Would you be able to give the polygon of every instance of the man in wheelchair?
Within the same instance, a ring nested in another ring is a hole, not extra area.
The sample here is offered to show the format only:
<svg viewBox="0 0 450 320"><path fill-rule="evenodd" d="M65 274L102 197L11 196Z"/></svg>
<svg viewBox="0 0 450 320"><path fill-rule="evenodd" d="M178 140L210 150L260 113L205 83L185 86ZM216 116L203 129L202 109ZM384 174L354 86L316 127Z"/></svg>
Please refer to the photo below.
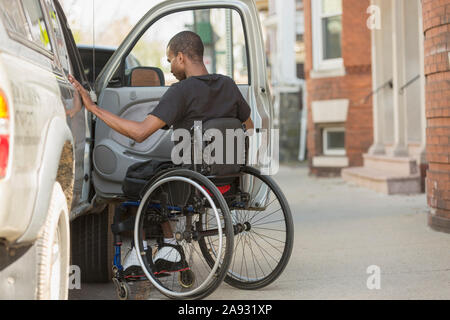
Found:
<svg viewBox="0 0 450 320"><path fill-rule="evenodd" d="M166 51L168 61L171 65L171 72L180 81L171 86L162 97L158 105L143 121L139 122L124 119L94 104L88 93L73 77L69 76L69 80L79 92L87 109L116 131L138 142L142 142L159 129L169 129L172 125L174 129L191 129L196 121L204 122L212 119L225 118L237 118L247 129L253 129L254 125L250 117L250 108L234 81L227 76L216 74L209 74L203 60L204 46L200 37L195 33L188 31L183 31L174 36L170 41ZM160 272L177 272L186 267L183 251L176 241L169 222L163 220L161 227L164 237L164 245L160 246L153 259L156 269ZM124 267L124 275L142 274L139 262L134 248L125 258Z"/></svg>

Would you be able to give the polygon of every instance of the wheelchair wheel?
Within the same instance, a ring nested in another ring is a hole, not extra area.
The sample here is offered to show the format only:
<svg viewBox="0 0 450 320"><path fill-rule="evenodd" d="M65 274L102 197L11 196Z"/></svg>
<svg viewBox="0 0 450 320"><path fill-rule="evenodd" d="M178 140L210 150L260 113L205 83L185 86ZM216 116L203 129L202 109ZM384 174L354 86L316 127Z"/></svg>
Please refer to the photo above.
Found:
<svg viewBox="0 0 450 320"><path fill-rule="evenodd" d="M259 171L250 167L242 167L244 190L250 194L250 199L245 209L237 207L230 207L235 233L234 248L229 269L224 281L237 288L250 290L262 288L270 284L278 278L286 267L292 252L294 233L292 218L289 206L287 201L277 184L268 176L261 175ZM215 255L216 251L215 247L216 243L213 239L204 238L201 243L203 255L209 263L213 263L216 259Z"/></svg>
<svg viewBox="0 0 450 320"><path fill-rule="evenodd" d="M139 253L138 258L146 276L159 291L170 298L181 299L198 299L206 297L218 287L226 275L229 265L233 248L233 228L229 209L222 195L212 182L200 174L190 170L178 169L165 174L152 184L145 193L138 210L135 223L134 238ZM160 227L154 228L169 221L177 243L172 249L178 251L181 260L171 265L165 261L163 269L153 257L149 250L161 249L163 241L163 232ZM206 263L199 246L199 242L206 236L217 239L217 253L218 259L212 264ZM148 250L144 251L144 242L147 242Z"/></svg>

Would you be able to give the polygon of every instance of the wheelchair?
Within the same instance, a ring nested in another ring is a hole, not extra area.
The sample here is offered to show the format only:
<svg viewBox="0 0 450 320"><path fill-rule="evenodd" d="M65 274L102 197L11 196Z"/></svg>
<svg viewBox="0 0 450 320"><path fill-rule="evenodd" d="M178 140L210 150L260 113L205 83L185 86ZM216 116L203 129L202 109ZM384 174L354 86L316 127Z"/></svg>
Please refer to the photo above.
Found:
<svg viewBox="0 0 450 320"><path fill-rule="evenodd" d="M138 196L131 198L126 198L116 210L112 230L114 237L115 254L113 265L113 279L119 299L125 300L130 298L130 281L150 281L159 292L172 299L201 299L212 293L223 281L236 288L247 290L259 289L269 285L279 277L285 268L291 255L293 244L293 222L288 202L278 186L271 177L261 174L259 170L242 164L207 165L202 157L201 164L170 166L157 171L148 181L144 180ZM182 267L174 271L158 270L153 260L154 253L163 245L164 232L161 227L163 223L169 224L176 240L182 260ZM134 244L143 274L133 277L125 277L121 261L122 233L132 231ZM204 123L202 133L213 128L225 134L227 129L242 129L242 125L238 119L214 119ZM239 163L248 163L248 139L245 139L245 160ZM125 219L130 207L138 208L136 213Z"/></svg>

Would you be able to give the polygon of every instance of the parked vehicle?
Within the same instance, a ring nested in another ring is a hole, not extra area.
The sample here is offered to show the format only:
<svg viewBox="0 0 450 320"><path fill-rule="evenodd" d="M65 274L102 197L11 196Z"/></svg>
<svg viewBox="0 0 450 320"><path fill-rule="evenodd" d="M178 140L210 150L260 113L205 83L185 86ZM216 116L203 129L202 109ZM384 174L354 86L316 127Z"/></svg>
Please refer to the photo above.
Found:
<svg viewBox="0 0 450 320"><path fill-rule="evenodd" d="M71 245L71 263L80 267L82 281L110 281L113 258L112 236L110 229L115 204L123 195L121 187L128 167L133 164L151 159L170 160L172 147L171 131L160 130L140 144L115 132L104 123L82 110L77 96L67 81L67 73L73 73L84 85L88 85L81 59L63 13L57 0L0 0L1 11L0 40L0 93L4 102L0 111L0 176L0 298L67 298L67 270L69 263L69 241ZM233 78L252 109L251 115L257 132L269 132L265 139L270 149L273 112L265 66L265 55L259 16L253 0L168 0L157 5L147 12L108 60L96 79L94 88L98 105L123 118L141 121L152 111L174 80L169 67L160 62L166 60L164 47L173 35L187 29L199 33L205 45L205 62L210 72L226 74ZM264 139L257 134L249 149L256 151ZM126 61L133 61L133 57L139 61L140 66L132 66ZM162 46L159 54L152 53L154 46ZM57 255L48 262L43 258Z"/></svg>
<svg viewBox="0 0 450 320"><path fill-rule="evenodd" d="M117 48L114 47L100 46L85 45L79 44L77 46L79 50L84 67L85 73L91 85L93 85L97 77L100 73ZM125 61L125 70L130 70L136 67L140 66L140 62L131 54ZM94 58L95 60L95 69L94 66Z"/></svg>
<svg viewBox="0 0 450 320"><path fill-rule="evenodd" d="M81 81L87 83L78 51L58 1L48 0L0 0L0 199L0 299L64 299L68 297L68 272L70 257L70 241L69 212L89 207L88 200L90 182L84 177L90 173L89 153L90 123L86 128L86 116L79 97L67 79L69 72Z"/></svg>

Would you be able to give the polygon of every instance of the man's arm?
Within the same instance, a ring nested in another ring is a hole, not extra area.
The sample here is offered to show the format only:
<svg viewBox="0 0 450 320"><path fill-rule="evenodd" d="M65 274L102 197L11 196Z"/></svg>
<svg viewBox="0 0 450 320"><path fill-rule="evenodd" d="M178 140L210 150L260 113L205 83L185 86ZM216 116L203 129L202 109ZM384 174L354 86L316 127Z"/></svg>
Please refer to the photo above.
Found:
<svg viewBox="0 0 450 320"><path fill-rule="evenodd" d="M90 111L103 121L110 127L121 134L130 138L139 143L143 142L145 140L156 131L164 127L166 123L157 117L149 115L144 121L140 122L124 119L106 110L102 109L93 103L87 91L83 88L79 82L69 75L69 80L75 88L80 94L84 104L88 111Z"/></svg>
<svg viewBox="0 0 450 320"><path fill-rule="evenodd" d="M96 116L102 120L110 127L121 134L130 138L139 143L143 142L151 135L158 130L163 128L166 124L165 122L158 118L150 114L144 121L140 122L125 119L121 118L114 114L106 110L100 108L96 105L93 105L92 111Z"/></svg>

